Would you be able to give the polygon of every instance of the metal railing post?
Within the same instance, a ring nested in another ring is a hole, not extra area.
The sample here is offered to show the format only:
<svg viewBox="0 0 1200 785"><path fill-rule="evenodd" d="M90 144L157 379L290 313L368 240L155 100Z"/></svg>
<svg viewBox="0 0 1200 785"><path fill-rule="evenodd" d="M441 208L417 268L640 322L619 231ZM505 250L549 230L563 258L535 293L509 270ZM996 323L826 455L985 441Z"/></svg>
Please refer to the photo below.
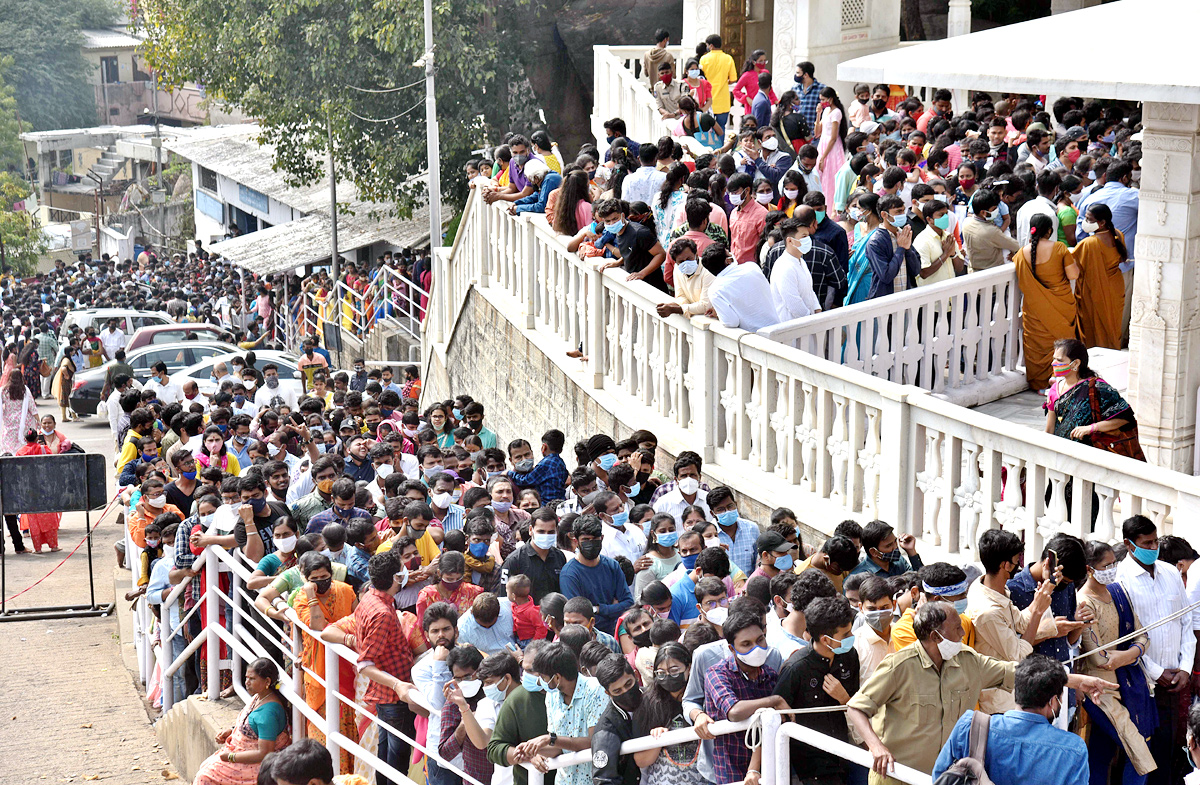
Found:
<svg viewBox="0 0 1200 785"><path fill-rule="evenodd" d="M304 672L300 664L302 649L302 632L297 624L292 624L292 651L294 662L292 672L292 690L297 695L303 695L304 686L303 682ZM304 715L295 703L292 707L292 717L293 739L304 739L307 735Z"/></svg>
<svg viewBox="0 0 1200 785"><path fill-rule="evenodd" d="M206 583L206 593L204 597L206 617L205 631L206 639L207 674L207 696L209 701L217 701L220 696L220 639L212 628L220 625L220 604L217 592L219 585L219 560L211 556L206 561L205 569Z"/></svg>
<svg viewBox="0 0 1200 785"><path fill-rule="evenodd" d="M339 768L341 749L333 736L340 731L340 720L341 702L338 696L340 685L340 659L332 646L324 644L325 680L325 724L326 746L334 762L335 770Z"/></svg>

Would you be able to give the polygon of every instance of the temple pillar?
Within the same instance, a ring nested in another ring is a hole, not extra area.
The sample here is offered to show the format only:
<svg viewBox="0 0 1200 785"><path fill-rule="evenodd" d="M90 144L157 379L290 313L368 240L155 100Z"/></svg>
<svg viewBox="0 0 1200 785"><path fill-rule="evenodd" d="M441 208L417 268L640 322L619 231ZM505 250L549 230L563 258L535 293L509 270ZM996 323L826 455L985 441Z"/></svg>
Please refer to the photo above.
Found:
<svg viewBox="0 0 1200 785"><path fill-rule="evenodd" d="M1200 105L1148 102L1143 105L1143 151L1139 214L1134 257L1136 262L1130 333L1128 398L1137 418L1142 446L1149 463L1194 474L1198 390L1200 386Z"/></svg>
<svg viewBox="0 0 1200 785"><path fill-rule="evenodd" d="M713 33L720 33L720 0L684 0L683 7L682 33L681 44L689 51L697 44Z"/></svg>

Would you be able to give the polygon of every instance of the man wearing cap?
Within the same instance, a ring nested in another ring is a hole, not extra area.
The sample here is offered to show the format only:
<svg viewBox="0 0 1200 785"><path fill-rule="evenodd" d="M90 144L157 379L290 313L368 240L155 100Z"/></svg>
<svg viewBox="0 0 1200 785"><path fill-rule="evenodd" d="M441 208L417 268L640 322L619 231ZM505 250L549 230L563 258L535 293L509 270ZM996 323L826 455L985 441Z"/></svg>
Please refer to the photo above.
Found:
<svg viewBox="0 0 1200 785"><path fill-rule="evenodd" d="M1058 171L1063 174L1071 172L1075 163L1088 143L1087 131L1082 126L1074 126L1057 139L1053 145L1055 153L1055 159L1048 164L1046 169L1052 171Z"/></svg>
<svg viewBox="0 0 1200 785"><path fill-rule="evenodd" d="M761 576L772 578L784 571L790 570L795 563L791 552L792 546L779 532L767 531L759 535L756 541L755 549L758 556L758 566L749 577Z"/></svg>

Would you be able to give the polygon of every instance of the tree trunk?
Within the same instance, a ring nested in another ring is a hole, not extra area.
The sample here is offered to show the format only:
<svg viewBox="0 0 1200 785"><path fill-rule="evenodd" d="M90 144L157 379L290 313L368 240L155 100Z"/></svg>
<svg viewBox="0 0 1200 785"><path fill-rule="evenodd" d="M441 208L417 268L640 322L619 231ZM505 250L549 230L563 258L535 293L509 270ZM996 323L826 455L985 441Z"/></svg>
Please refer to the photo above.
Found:
<svg viewBox="0 0 1200 785"><path fill-rule="evenodd" d="M902 20L905 40L913 41L926 39L923 23L921 17L920 0L901 0Z"/></svg>

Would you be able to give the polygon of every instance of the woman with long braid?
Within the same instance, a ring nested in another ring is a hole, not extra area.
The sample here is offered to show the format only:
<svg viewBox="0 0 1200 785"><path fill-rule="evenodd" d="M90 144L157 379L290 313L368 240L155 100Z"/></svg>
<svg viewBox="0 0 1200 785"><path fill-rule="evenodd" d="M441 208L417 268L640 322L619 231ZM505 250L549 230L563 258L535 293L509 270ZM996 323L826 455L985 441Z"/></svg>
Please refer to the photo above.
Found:
<svg viewBox="0 0 1200 785"><path fill-rule="evenodd" d="M1019 238L1025 242L1014 257L1018 283L1023 296L1022 311L1024 352L1027 379L1030 389L1040 392L1049 388L1055 340L1078 337L1077 307L1071 284L1079 275L1079 270L1071 256L1068 247L1055 239L1053 222L1047 214L1037 214L1032 217L1028 238Z"/></svg>

